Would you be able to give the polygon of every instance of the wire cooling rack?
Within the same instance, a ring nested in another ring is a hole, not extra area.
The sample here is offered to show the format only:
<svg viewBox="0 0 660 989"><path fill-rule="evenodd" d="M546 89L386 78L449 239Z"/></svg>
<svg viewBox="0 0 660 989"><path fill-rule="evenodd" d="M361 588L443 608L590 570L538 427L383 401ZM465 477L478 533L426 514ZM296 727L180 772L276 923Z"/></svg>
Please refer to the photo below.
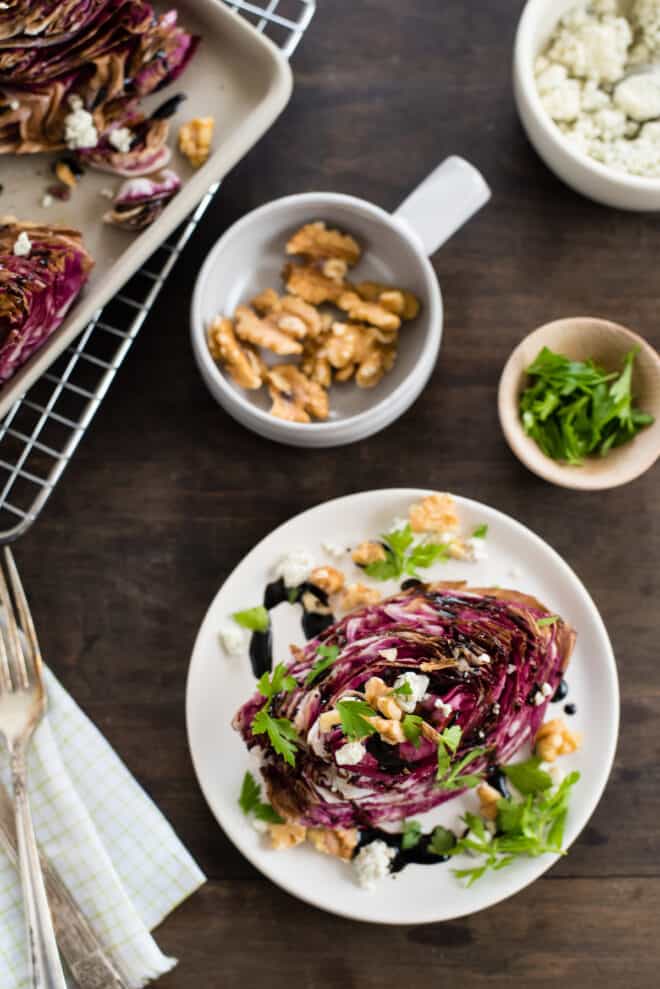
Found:
<svg viewBox="0 0 660 989"><path fill-rule="evenodd" d="M11 542L24 533L38 517L85 434L171 271L220 186L216 183L211 187L190 218L161 246L106 307L100 311L76 341L10 410L0 427L0 544ZM252 3L245 0L224 0L231 9L238 12L275 42L288 58L294 52L314 14L316 0L264 0Z"/></svg>

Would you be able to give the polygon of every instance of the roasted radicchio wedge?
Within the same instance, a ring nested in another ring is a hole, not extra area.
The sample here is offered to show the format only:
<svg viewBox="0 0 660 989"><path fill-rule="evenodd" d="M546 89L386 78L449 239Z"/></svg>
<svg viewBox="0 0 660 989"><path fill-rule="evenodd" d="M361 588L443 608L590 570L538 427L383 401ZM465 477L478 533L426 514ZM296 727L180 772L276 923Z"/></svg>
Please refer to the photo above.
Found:
<svg viewBox="0 0 660 989"><path fill-rule="evenodd" d="M7 381L16 371L50 336L59 326L89 276L93 262L83 245L80 233L70 228L17 221L12 217L0 218L0 381Z"/></svg>
<svg viewBox="0 0 660 989"><path fill-rule="evenodd" d="M166 170L157 176L134 178L123 183L118 192L112 209L104 215L104 222L129 230L137 231L146 228L158 217L181 187L181 181L178 175L171 170Z"/></svg>
<svg viewBox="0 0 660 989"><path fill-rule="evenodd" d="M98 135L92 145L69 145L77 148L84 147L90 164L126 175L146 174L164 166L170 154L164 146L168 130L166 121L147 121L139 109L138 100L177 78L195 52L199 40L178 26L176 10L157 17L147 0L88 0L74 4L17 0L0 7L0 153L30 153L64 148L75 126L74 109L92 116L87 129ZM112 134L121 128L130 130L130 147L124 140L113 146Z"/></svg>
<svg viewBox="0 0 660 989"><path fill-rule="evenodd" d="M507 762L525 742L534 738L570 658L575 636L571 628L532 597L513 591L439 584L417 586L380 603L353 612L298 650L286 672L293 680L279 676L278 693L267 701L261 690L238 711L233 722L249 748L259 750L270 801L279 815L307 826L337 828L375 826L425 812L462 792L493 765ZM288 760L277 743L287 725Z"/></svg>

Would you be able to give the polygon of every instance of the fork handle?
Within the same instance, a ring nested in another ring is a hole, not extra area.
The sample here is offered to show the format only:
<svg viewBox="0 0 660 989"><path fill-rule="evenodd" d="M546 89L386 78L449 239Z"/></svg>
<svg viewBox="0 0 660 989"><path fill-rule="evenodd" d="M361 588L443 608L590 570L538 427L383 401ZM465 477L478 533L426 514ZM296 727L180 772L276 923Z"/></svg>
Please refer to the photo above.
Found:
<svg viewBox="0 0 660 989"><path fill-rule="evenodd" d="M28 798L26 782L26 762L24 746L18 746L11 752L11 769L15 804L17 840L20 874L23 891L31 976L33 989L67 989L66 982L59 955L34 832Z"/></svg>

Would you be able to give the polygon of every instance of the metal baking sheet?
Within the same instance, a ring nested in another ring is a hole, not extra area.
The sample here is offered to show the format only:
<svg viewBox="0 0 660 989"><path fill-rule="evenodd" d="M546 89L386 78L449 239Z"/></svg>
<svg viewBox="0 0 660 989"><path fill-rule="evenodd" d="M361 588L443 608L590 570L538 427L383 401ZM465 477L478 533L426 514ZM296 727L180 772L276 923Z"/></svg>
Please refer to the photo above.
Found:
<svg viewBox="0 0 660 989"><path fill-rule="evenodd" d="M46 188L53 181L50 168L54 155L8 156L0 157L0 175L4 190L0 199L0 215L14 215L20 219L67 224L79 228L96 263L86 288L61 327L0 390L0 418L87 325L99 309L107 303L202 199L211 185L223 177L257 141L286 106L292 89L292 76L286 57L276 46L220 0L176 0L182 25L203 38L198 52L182 76L166 88L142 101L147 114L178 91L186 94L187 98L171 121L170 144L173 149L171 166L182 178L184 186L157 221L139 235L104 225L101 217L110 204L100 190L116 189L123 179L88 169L69 202L45 208L40 204ZM179 124L195 116L213 116L216 122L212 156L201 169L194 171L175 148ZM159 12L173 5L153 4Z"/></svg>

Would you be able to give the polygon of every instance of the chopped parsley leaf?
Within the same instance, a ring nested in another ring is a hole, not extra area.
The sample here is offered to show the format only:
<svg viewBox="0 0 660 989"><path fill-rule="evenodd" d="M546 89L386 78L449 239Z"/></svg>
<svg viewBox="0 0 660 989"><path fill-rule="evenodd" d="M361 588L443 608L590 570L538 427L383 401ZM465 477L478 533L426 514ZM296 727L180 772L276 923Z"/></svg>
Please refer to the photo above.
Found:
<svg viewBox="0 0 660 989"><path fill-rule="evenodd" d="M319 657L312 667L307 676L305 682L306 687L311 686L327 669L333 665L339 656L340 650L338 646L330 646L320 645L317 649L316 655Z"/></svg>
<svg viewBox="0 0 660 989"><path fill-rule="evenodd" d="M428 851L439 856L445 856L449 855L456 844L457 839L453 831L442 826L438 826L433 829L430 842L427 847Z"/></svg>
<svg viewBox="0 0 660 989"><path fill-rule="evenodd" d="M253 813L254 817L267 823L279 824L284 823L283 819L279 816L269 803L261 801L261 788L250 772L246 772L242 784L238 803L246 817Z"/></svg>
<svg viewBox="0 0 660 989"><path fill-rule="evenodd" d="M366 702L355 699L345 699L337 703L336 708L340 716L341 724L344 735L351 741L357 741L377 732L372 724L365 719L369 717L373 717L377 714Z"/></svg>
<svg viewBox="0 0 660 989"><path fill-rule="evenodd" d="M253 734L267 734L270 742L275 752L283 757L288 764L295 767L296 757L296 747L299 742L299 737L291 721L286 718L275 718L268 712L268 703L255 715L251 728Z"/></svg>
<svg viewBox="0 0 660 989"><path fill-rule="evenodd" d="M418 820L413 819L404 821L402 829L401 846L401 850L408 850L417 846L422 836L422 827Z"/></svg>
<svg viewBox="0 0 660 989"><path fill-rule="evenodd" d="M423 720L420 715L407 714L402 721L402 729L407 741L414 745L415 748L419 748L421 736L421 727Z"/></svg>
<svg viewBox="0 0 660 989"><path fill-rule="evenodd" d="M469 830L448 854L453 855L465 852L472 856L482 856L481 864L455 871L456 877L468 880L466 884L471 885L490 869L499 870L511 864L520 856L537 857L546 853L562 854L563 837L571 790L580 777L579 773L573 772L552 792L548 789L528 793L521 802L511 798L498 800L497 832L494 836L487 830L484 821L477 815L466 813L463 819Z"/></svg>
<svg viewBox="0 0 660 989"><path fill-rule="evenodd" d="M252 631L264 632L267 631L270 625L270 619L268 611L262 604L245 610L234 613L232 617L239 625Z"/></svg>

